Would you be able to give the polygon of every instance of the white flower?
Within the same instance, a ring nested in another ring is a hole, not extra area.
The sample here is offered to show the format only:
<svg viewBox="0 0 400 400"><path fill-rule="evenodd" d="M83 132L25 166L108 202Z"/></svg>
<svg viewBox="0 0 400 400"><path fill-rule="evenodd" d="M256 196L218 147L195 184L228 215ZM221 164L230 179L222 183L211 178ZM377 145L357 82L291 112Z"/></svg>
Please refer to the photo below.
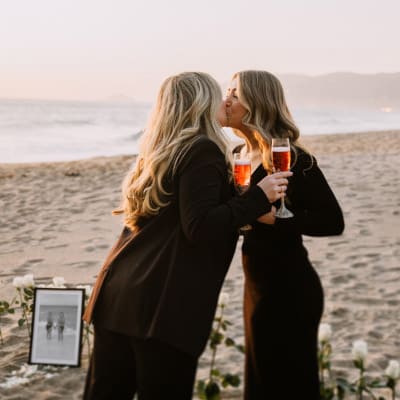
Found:
<svg viewBox="0 0 400 400"><path fill-rule="evenodd" d="M222 305L226 306L229 301L229 294L225 292L221 292L219 296L218 303L218 305Z"/></svg>
<svg viewBox="0 0 400 400"><path fill-rule="evenodd" d="M36 365L31 365L25 364L20 368L19 373L19 374L25 376L23 377L28 377L38 372L38 366Z"/></svg>
<svg viewBox="0 0 400 400"><path fill-rule="evenodd" d="M90 297L92 293L93 289L93 287L89 285L78 285L77 288L85 289L85 296Z"/></svg>
<svg viewBox="0 0 400 400"><path fill-rule="evenodd" d="M329 342L332 335L332 332L331 325L326 323L323 323L319 325L318 338L319 342Z"/></svg>
<svg viewBox="0 0 400 400"><path fill-rule="evenodd" d="M29 379L38 372L38 365L33 365L23 364L19 370L14 370L11 372L11 376L6 379L6 381L0 384L0 388L8 389L17 386L29 383L30 381Z"/></svg>
<svg viewBox="0 0 400 400"><path fill-rule="evenodd" d="M27 274L22 278L23 280L23 287L27 288L31 288L35 286L34 277L33 279L33 274Z"/></svg>
<svg viewBox="0 0 400 400"><path fill-rule="evenodd" d="M385 371L385 374L390 378L396 381L397 380L400 378L400 366L399 362L394 360L390 360L388 366Z"/></svg>
<svg viewBox="0 0 400 400"><path fill-rule="evenodd" d="M20 385L29 383L29 379L24 377L23 377L14 376L10 377L4 382L0 384L0 388L9 389Z"/></svg>
<svg viewBox="0 0 400 400"><path fill-rule="evenodd" d="M53 280L54 287L59 288L65 288L65 284L66 282L64 278L65 277L54 277Z"/></svg>
<svg viewBox="0 0 400 400"><path fill-rule="evenodd" d="M352 354L353 360L357 361L359 360L364 362L366 358L368 353L368 347L367 343L363 340L358 340L354 342L353 343Z"/></svg>
<svg viewBox="0 0 400 400"><path fill-rule="evenodd" d="M22 288L24 285L24 278L22 277L15 277L13 280L13 286L17 288Z"/></svg>

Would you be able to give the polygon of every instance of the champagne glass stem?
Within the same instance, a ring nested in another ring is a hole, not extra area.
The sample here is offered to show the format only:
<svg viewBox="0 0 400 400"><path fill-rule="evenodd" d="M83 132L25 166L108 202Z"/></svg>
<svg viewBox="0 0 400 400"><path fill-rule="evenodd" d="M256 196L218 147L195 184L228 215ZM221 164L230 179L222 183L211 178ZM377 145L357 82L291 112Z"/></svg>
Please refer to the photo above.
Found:
<svg viewBox="0 0 400 400"><path fill-rule="evenodd" d="M279 209L276 213L275 216L278 218L290 218L294 216L292 212L286 208L284 199L285 197L284 195L281 199L281 205Z"/></svg>
<svg viewBox="0 0 400 400"><path fill-rule="evenodd" d="M281 204L279 210L280 214L284 212L284 210L286 210L285 203L285 199L284 195L281 199Z"/></svg>

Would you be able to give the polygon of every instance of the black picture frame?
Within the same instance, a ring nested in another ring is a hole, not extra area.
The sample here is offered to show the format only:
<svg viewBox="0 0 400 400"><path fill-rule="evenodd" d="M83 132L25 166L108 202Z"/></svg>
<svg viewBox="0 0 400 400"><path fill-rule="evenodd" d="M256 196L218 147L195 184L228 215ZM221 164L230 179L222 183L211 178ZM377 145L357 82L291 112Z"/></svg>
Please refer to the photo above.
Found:
<svg viewBox="0 0 400 400"><path fill-rule="evenodd" d="M76 367L80 367L81 363L82 339L82 334L83 324L82 317L84 309L85 293L85 289L65 288L35 288L34 295L31 336L30 340L29 357L28 364L37 364Z"/></svg>

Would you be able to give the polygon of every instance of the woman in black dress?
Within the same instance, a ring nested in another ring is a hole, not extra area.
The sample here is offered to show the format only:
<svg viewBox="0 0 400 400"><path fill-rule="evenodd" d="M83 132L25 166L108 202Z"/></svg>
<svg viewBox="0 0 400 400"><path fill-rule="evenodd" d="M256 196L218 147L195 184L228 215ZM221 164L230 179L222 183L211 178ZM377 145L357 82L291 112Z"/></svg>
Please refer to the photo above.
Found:
<svg viewBox="0 0 400 400"><path fill-rule="evenodd" d="M242 250L245 279L244 312L246 343L245 400L291 400L295 399L316 400L320 398L319 391L317 352L317 335L319 323L323 312L323 292L319 278L308 258L307 252L302 242L302 235L317 236L340 235L345 227L341 209L314 157L299 144L299 132L288 109L281 84L275 76L265 71L244 71L235 74L225 100L228 125L233 128L235 133L245 140L245 145L234 150L250 153L252 164L251 188L267 175L272 173L271 157L270 153L272 138L286 137L290 139L293 176L289 180L285 204L293 212L294 217L286 219L275 218L276 204L269 213L252 222L252 229L245 232Z"/></svg>
<svg viewBox="0 0 400 400"><path fill-rule="evenodd" d="M140 400L153 400L164 399L191 400L198 358L205 346L210 332L219 292L234 252L238 228L269 211L272 202L281 197L286 187L288 173L280 173L264 179L242 196L233 199L229 176L230 152L216 117L223 119L225 114L220 88L213 78L204 73L184 73L167 79L161 87L153 116L144 133L136 165L126 178L123 189L123 203L120 211L124 216L124 228L119 239L109 254L100 273L84 316L87 322L94 321L95 343L85 388L84 400L131 400L136 393Z"/></svg>

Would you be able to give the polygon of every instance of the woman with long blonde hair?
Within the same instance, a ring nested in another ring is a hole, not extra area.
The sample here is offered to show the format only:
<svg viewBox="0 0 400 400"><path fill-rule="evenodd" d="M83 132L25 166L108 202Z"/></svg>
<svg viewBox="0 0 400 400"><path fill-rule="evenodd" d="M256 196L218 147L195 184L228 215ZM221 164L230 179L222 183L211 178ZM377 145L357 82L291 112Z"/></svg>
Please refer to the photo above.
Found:
<svg viewBox="0 0 400 400"><path fill-rule="evenodd" d="M162 84L152 117L144 133L136 164L124 181L121 208L114 212L124 215L124 229L108 256L99 275L84 317L87 322L94 321L95 343L85 388L84 399L97 400L111 399L130 400L137 394L139 400L153 400L169 398L177 400L191 400L198 358L206 344L211 327L219 292L234 252L239 227L269 211L272 203L283 195L290 173L279 173L265 179L241 197L233 197L230 181L230 154L226 140L221 132L221 123L225 116L220 88L214 79L205 73L189 72L170 77Z"/></svg>
<svg viewBox="0 0 400 400"><path fill-rule="evenodd" d="M288 109L281 83L273 74L265 71L242 71L234 75L225 100L227 123L245 143L234 151L250 153L252 165L251 189L261 180L273 173L271 152L272 138L289 138L293 175L289 180L285 199L294 217L280 220L275 215L279 202L273 206L270 212L252 222L252 229L245 233L242 250L243 266L245 275L244 312L246 345L245 384L245 400L288 400L299 399L316 400L320 398L319 389L317 351L317 335L319 322L323 311L323 290L318 276L310 262L302 242L302 235L317 236L340 235L344 228L343 215L336 199L313 156L299 144L300 133Z"/></svg>

